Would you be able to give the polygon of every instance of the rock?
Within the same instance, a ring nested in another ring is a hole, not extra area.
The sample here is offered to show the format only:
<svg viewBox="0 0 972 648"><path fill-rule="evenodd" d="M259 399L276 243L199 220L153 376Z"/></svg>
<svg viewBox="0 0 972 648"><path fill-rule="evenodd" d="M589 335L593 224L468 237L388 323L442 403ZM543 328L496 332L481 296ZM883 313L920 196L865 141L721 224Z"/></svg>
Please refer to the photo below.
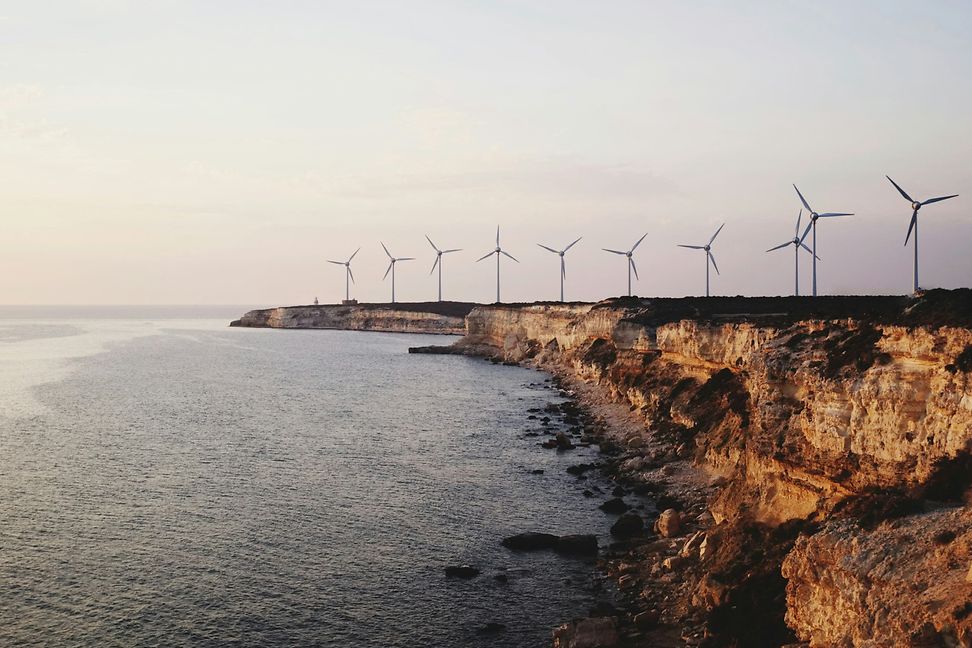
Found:
<svg viewBox="0 0 972 648"><path fill-rule="evenodd" d="M578 464L567 467L566 472L569 474L577 476L582 476L586 472L595 468L596 468L596 464Z"/></svg>
<svg viewBox="0 0 972 648"><path fill-rule="evenodd" d="M627 574L620 577L617 582L619 589L624 590L633 588L638 585L638 581L636 577L630 574Z"/></svg>
<svg viewBox="0 0 972 648"><path fill-rule="evenodd" d="M636 514L632 513L625 513L619 517L610 530L611 534L617 537L629 537L641 535L644 529L644 522L642 518Z"/></svg>
<svg viewBox="0 0 972 648"><path fill-rule="evenodd" d="M689 558L700 552L700 548L706 538L706 534L702 531L697 531L686 541L679 552L679 556L685 558Z"/></svg>
<svg viewBox="0 0 972 648"><path fill-rule="evenodd" d="M662 562L662 567L667 570L671 571L675 571L680 569L686 563L686 559L680 556L670 556L672 557L665 558Z"/></svg>
<svg viewBox="0 0 972 648"><path fill-rule="evenodd" d="M651 628L658 624L660 618L660 614L659 610L654 609L643 611L635 615L632 620L637 627L643 629Z"/></svg>
<svg viewBox="0 0 972 648"><path fill-rule="evenodd" d="M598 601L589 611L589 616L594 617L608 617L619 616L620 614L619 610L610 602Z"/></svg>
<svg viewBox="0 0 972 648"><path fill-rule="evenodd" d="M509 579L508 580L508 575L503 573L498 574L494 575L494 580L501 583L507 583Z"/></svg>
<svg viewBox="0 0 972 648"><path fill-rule="evenodd" d="M585 489L582 493L583 497L590 498L594 496L594 494L591 490L587 489Z"/></svg>
<svg viewBox="0 0 972 648"><path fill-rule="evenodd" d="M531 474L536 475L540 475L544 474L544 470L542 469L535 469L531 471Z"/></svg>
<svg viewBox="0 0 972 648"><path fill-rule="evenodd" d="M593 535L566 535L560 537L556 543L555 550L559 553L578 556L596 556L598 552L598 543L597 538Z"/></svg>
<svg viewBox="0 0 972 648"><path fill-rule="evenodd" d="M968 573L966 577L966 582L971 583L972 583L972 564L970 564L970 568Z"/></svg>
<svg viewBox="0 0 972 648"><path fill-rule="evenodd" d="M626 493L625 489L619 485L613 489L612 494L615 497L623 497Z"/></svg>
<svg viewBox="0 0 972 648"><path fill-rule="evenodd" d="M710 610L722 605L727 601L729 591L729 587L725 584L709 575L705 575L700 581L693 595L692 600L693 605Z"/></svg>
<svg viewBox="0 0 972 648"><path fill-rule="evenodd" d="M447 566L445 569L445 575L449 577L469 579L477 576L480 574L480 570L474 567L467 565L460 565L458 566Z"/></svg>
<svg viewBox="0 0 972 648"><path fill-rule="evenodd" d="M566 434L562 432L558 432L555 438L556 440L556 446L558 450L568 450L576 448L574 445Z"/></svg>
<svg viewBox="0 0 972 648"><path fill-rule="evenodd" d="M494 622L490 622L483 626L476 629L476 635L492 635L501 633L506 630L506 626L503 624Z"/></svg>
<svg viewBox="0 0 972 648"><path fill-rule="evenodd" d="M519 551L530 551L552 549L556 546L559 540L558 536L546 533L531 532L527 532L505 538L501 544L509 549Z"/></svg>
<svg viewBox="0 0 972 648"><path fill-rule="evenodd" d="M657 524L658 532L662 537L669 538L679 535L682 527L680 514L676 510L669 508L662 512L658 519Z"/></svg>
<svg viewBox="0 0 972 648"><path fill-rule="evenodd" d="M605 502L598 507L603 511L612 514L620 514L626 512L631 507L620 498L616 497Z"/></svg>
<svg viewBox="0 0 972 648"><path fill-rule="evenodd" d="M609 648L618 644L619 638L616 621L611 617L598 617L594 618L587 618L563 625L553 631L553 648Z"/></svg>

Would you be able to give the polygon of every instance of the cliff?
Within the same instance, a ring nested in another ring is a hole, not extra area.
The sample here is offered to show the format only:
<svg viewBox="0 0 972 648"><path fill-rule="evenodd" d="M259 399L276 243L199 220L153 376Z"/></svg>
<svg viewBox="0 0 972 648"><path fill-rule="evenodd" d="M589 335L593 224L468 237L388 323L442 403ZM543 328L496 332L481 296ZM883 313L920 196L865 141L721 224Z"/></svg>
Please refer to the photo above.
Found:
<svg viewBox="0 0 972 648"><path fill-rule="evenodd" d="M309 329L331 329L388 332L440 334L463 334L465 330L465 316L474 308L475 304L454 302L430 302L426 303L415 303L336 305L315 305L283 307L250 311L229 325L243 327Z"/></svg>
<svg viewBox="0 0 972 648"><path fill-rule="evenodd" d="M705 497L713 525L702 531L713 543L685 573L683 618L704 610L710 645L773 645L765 642L801 639L813 646L972 645L972 585L968 581L972 524L967 506L972 460L972 292L934 290L919 297L620 299L592 305L478 306L467 317L467 335L448 351L490 356L507 361L527 361L592 386L635 411L643 424L639 438L620 439L624 452L617 463L627 479L657 486L659 463L689 461L716 485ZM750 611L779 619L777 634L756 638L732 623L761 595L769 608ZM779 588L778 600L767 604L766 592ZM747 543L768 543L756 553Z"/></svg>

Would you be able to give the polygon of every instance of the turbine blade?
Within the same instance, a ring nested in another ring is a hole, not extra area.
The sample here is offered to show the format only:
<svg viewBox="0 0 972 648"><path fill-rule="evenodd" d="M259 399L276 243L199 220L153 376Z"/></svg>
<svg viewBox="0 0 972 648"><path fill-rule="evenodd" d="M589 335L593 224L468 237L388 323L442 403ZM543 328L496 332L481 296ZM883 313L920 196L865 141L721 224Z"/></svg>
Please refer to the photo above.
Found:
<svg viewBox="0 0 972 648"><path fill-rule="evenodd" d="M797 220L794 234L794 238L799 236L800 225L802 218L802 209L801 209L798 215L798 220Z"/></svg>
<svg viewBox="0 0 972 648"><path fill-rule="evenodd" d="M387 256L391 259L393 258L392 256L383 242L380 241L381 244Z"/></svg>
<svg viewBox="0 0 972 648"><path fill-rule="evenodd" d="M427 240L430 244L435 251L436 249L436 252L440 252L440 251L431 240L428 235L425 235L425 236Z"/></svg>
<svg viewBox="0 0 972 648"><path fill-rule="evenodd" d="M336 261L332 260L327 260L328 264L329 263L345 266L345 262Z"/></svg>
<svg viewBox="0 0 972 648"><path fill-rule="evenodd" d="M852 213L825 213L817 215L821 218L830 217L841 217L855 215Z"/></svg>
<svg viewBox="0 0 972 648"><path fill-rule="evenodd" d="M496 240L496 246L499 247L500 243L500 229L498 225L497 227Z"/></svg>
<svg viewBox="0 0 972 648"><path fill-rule="evenodd" d="M383 281L387 277L392 268L394 264L394 260L390 262L388 267L383 277Z"/></svg>
<svg viewBox="0 0 972 648"><path fill-rule="evenodd" d="M402 261L415 260L415 258L409 257L403 257L401 258L397 258L396 261Z"/></svg>
<svg viewBox="0 0 972 648"><path fill-rule="evenodd" d="M632 252L637 248L647 235L647 231L634 245L631 249L630 251Z"/></svg>
<svg viewBox="0 0 972 648"><path fill-rule="evenodd" d="M628 253L620 251L611 249L602 248L602 250L606 251L620 255L625 255Z"/></svg>
<svg viewBox="0 0 972 648"><path fill-rule="evenodd" d="M886 174L886 177L902 196L911 203L915 202L903 189L888 176Z"/></svg>
<svg viewBox="0 0 972 648"><path fill-rule="evenodd" d="M801 202L806 210L812 213L813 211L795 184L793 186L797 193L799 197Z"/></svg>
<svg viewBox="0 0 972 648"><path fill-rule="evenodd" d="M959 196L956 193L955 195L951 195L939 197L934 198L926 200L921 203L922 205L926 205L945 200Z"/></svg>
<svg viewBox="0 0 972 648"><path fill-rule="evenodd" d="M628 259L632 269L634 272L636 279L640 280L635 262L634 263L633 258L629 257L628 258Z"/></svg>
<svg viewBox="0 0 972 648"><path fill-rule="evenodd" d="M440 260L440 256L438 253L435 258L435 260L429 274L432 274L435 270Z"/></svg>
<svg viewBox="0 0 972 648"><path fill-rule="evenodd" d="M488 258L496 253L495 250L494 250L485 255L477 260L477 262L481 261Z"/></svg>
<svg viewBox="0 0 972 648"><path fill-rule="evenodd" d="M713 235L708 244L711 245L714 241L723 228L725 224L724 222L716 231Z"/></svg>
<svg viewBox="0 0 972 648"><path fill-rule="evenodd" d="M915 210L911 219L905 241L904 245L906 246L910 238L913 229L915 228L917 219L917 210Z"/></svg>
<svg viewBox="0 0 972 648"><path fill-rule="evenodd" d="M446 249L448 250L443 250L442 253L445 254L455 252L463 250L461 249Z"/></svg>
<svg viewBox="0 0 972 648"><path fill-rule="evenodd" d="M565 278L566 274L565 269L565 262L564 257L560 257L561 265L561 274L562 278Z"/></svg>
<svg viewBox="0 0 972 648"><path fill-rule="evenodd" d="M813 220L811 218L811 220L808 224L803 234L800 238L801 243L805 240L812 228L813 224Z"/></svg>
<svg viewBox="0 0 972 648"><path fill-rule="evenodd" d="M577 243L583 238L581 237L580 237L574 241L564 249L565 252L575 245Z"/></svg>
<svg viewBox="0 0 972 648"><path fill-rule="evenodd" d="M537 243L537 245L544 249L556 254L559 254L559 252L547 246Z"/></svg>
<svg viewBox="0 0 972 648"><path fill-rule="evenodd" d="M353 284L355 281L353 274L349 265L347 266L346 266L348 273L349 276Z"/></svg>
<svg viewBox="0 0 972 648"><path fill-rule="evenodd" d="M812 250L807 246L803 243L801 241L800 246L804 249L809 253L813 254ZM818 261L819 259L820 261L820 256L814 255Z"/></svg>
<svg viewBox="0 0 972 648"><path fill-rule="evenodd" d="M361 248L359 247L351 256L348 260L348 264L355 257L360 250Z"/></svg>
<svg viewBox="0 0 972 648"><path fill-rule="evenodd" d="M766 252L774 251L788 246L792 244L792 241L788 241L784 243L766 250Z"/></svg>
<svg viewBox="0 0 972 648"><path fill-rule="evenodd" d="M707 255L718 275L719 274L720 274L718 267L714 258L714 257L710 251L707 251Z"/></svg>
<svg viewBox="0 0 972 648"><path fill-rule="evenodd" d="M518 263L520 262L514 257L506 252L500 249L500 253L514 261Z"/></svg>
<svg viewBox="0 0 972 648"><path fill-rule="evenodd" d="M704 249L704 246L692 245L677 244L678 248L679 247L694 249Z"/></svg>

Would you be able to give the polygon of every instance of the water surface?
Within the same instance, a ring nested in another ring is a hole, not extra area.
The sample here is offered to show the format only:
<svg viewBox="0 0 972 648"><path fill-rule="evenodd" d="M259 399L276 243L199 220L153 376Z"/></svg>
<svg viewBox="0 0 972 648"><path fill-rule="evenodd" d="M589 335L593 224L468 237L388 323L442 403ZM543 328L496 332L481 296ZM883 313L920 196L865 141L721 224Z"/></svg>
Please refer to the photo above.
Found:
<svg viewBox="0 0 972 648"><path fill-rule="evenodd" d="M513 554L498 545L503 536L527 530L567 533L605 532L609 520L578 492L589 486L563 472L569 464L592 460L593 449L561 454L540 449L524 431L541 429L527 410L560 400L537 372L460 357L407 355L407 346L449 342L449 338L352 332L228 329L225 321L124 316L96 320L86 313L52 317L6 317L0 328L0 645L127 645L518 646L547 646L551 627L604 598L593 565L548 554ZM444 578L445 565L474 563L484 574L469 581ZM483 638L475 631L491 621L507 626L504 633Z"/></svg>

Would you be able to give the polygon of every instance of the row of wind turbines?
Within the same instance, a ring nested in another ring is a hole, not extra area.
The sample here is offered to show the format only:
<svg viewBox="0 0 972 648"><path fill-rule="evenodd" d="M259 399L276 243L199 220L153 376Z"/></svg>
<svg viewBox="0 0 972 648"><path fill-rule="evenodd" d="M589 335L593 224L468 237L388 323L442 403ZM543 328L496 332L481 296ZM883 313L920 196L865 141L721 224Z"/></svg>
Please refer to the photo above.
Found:
<svg viewBox="0 0 972 648"><path fill-rule="evenodd" d="M799 258L801 249L810 254L812 259L812 295L817 296L817 265L816 240L817 220L824 218L847 217L855 214L844 212L828 212L820 213L814 210L797 187L793 185L802 206L797 219L793 238L765 251L770 252L782 249L792 245L794 249L795 275L794 293L799 297ZM935 197L921 201L913 199L890 177L886 176L900 195L910 203L912 214L904 243L905 247L914 233L914 291L918 292L918 211L924 206L956 197L958 194ZM703 251L705 255L706 297L710 294L710 266L720 274L712 249L713 244L724 227L724 222L704 245L677 244L681 247ZM503 256L519 264L517 259L503 249L500 243L500 230L497 226L495 248L479 258L477 262L496 256L496 301L501 302L501 282L500 263ZM606 252L626 257L627 281L627 295L632 295L632 274L639 280L636 264L633 257L635 251L646 237L646 232L626 251L602 248ZM462 248L440 249L427 234L426 239L435 252L435 257L430 274L438 270L438 301L442 301L442 279L443 255L458 252ZM560 301L564 302L564 284L566 276L566 253L583 239L579 237L561 250L537 242L540 247L560 257ZM391 301L395 304L395 267L398 262L415 260L415 257L394 257L382 241L382 247L390 261L382 280L391 275ZM355 282L350 263L361 249L360 247L345 261L328 260L329 263L344 266L346 277L346 300L350 300L350 284ZM800 229L804 208L809 214L809 220L801 236ZM804 242L812 232L811 247Z"/></svg>

